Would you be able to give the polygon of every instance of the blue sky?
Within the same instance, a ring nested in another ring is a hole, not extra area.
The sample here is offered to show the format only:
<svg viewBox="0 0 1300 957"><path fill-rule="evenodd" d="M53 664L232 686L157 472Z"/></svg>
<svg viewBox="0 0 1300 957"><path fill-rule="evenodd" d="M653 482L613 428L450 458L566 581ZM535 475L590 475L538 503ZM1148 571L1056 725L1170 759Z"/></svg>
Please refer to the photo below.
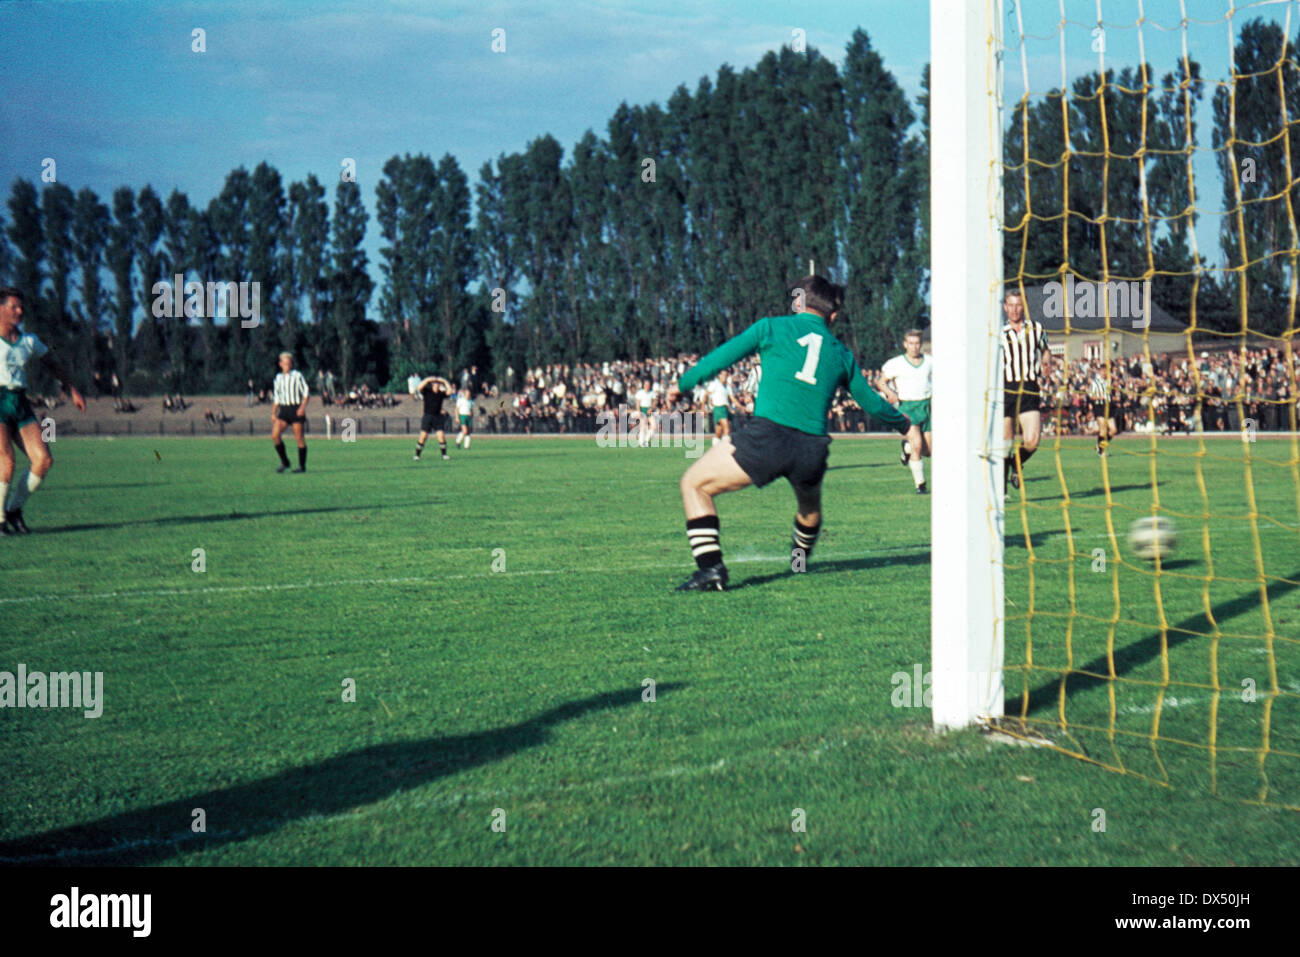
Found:
<svg viewBox="0 0 1300 957"><path fill-rule="evenodd" d="M42 159L55 158L59 180L76 189L88 185L106 199L118 185L151 185L163 196L180 187L196 205L207 203L232 168L267 160L288 183L312 173L332 183L344 157L354 158L364 198L373 212L374 184L384 161L395 153L454 154L473 183L483 163L549 132L568 149L590 127L600 134L619 102L663 102L680 83L691 88L725 62L742 69L805 30L808 43L838 63L853 29L861 26L910 95L916 95L929 44L929 8L924 0L868 0L796 3L777 0L610 2L447 3L338 0L259 2L164 3L104 0L11 0L0 4L6 62L0 83L0 184L5 194L16 176L39 182ZM1025 20L1027 71L1035 92L1060 84L1061 61L1056 0L1019 0ZM1226 75L1230 32L1223 19L1228 0L1188 0L1189 17L1214 22L1188 30L1191 53L1212 77ZM1177 0L1146 0L1145 54L1161 74L1174 65L1182 40ZM1097 0L1066 0L1066 79L1098 66L1093 50ZM1137 0L1104 0L1107 66L1137 61ZM1014 4L1007 0L1006 93L1014 102L1022 88ZM1294 2L1257 4L1237 13L1237 23L1256 15L1282 20L1290 11L1292 37L1300 25ZM191 52L191 30L206 31L206 53ZM494 29L505 30L506 52L491 52ZM367 244L374 268L379 242L372 222ZM1201 204L1219 207L1217 176ZM1208 114L1202 117L1202 141L1209 143ZM1200 232L1217 250L1213 229Z"/></svg>
<svg viewBox="0 0 1300 957"><path fill-rule="evenodd" d="M918 89L927 43L915 41L894 5L839 2L818 5L815 19L801 3L426 3L346 2L211 3L51 2L0 3L0 30L13 57L0 80L0 176L6 185L16 176L37 177L43 157L55 157L60 179L75 189L87 184L104 194L124 182L167 192L177 186L202 202L216 193L229 169L268 160L288 182L314 171L321 179L336 177L343 157L354 157L368 204L382 163L397 152L453 153L473 180L483 163L549 132L568 148L590 127L600 133L622 99L635 104L666 100L681 82L691 87L725 63L744 68L788 41L795 26L807 31L808 42L838 61L854 28L862 23L881 44L899 50L890 63L909 87ZM205 29L207 53L191 53L191 31ZM505 29L506 53L491 52L492 30ZM925 31L925 16L909 25Z"/></svg>

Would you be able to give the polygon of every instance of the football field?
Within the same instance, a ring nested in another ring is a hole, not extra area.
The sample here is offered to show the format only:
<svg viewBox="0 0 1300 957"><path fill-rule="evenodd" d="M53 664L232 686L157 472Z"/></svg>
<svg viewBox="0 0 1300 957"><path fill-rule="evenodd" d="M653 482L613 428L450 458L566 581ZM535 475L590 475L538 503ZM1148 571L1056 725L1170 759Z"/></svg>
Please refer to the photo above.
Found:
<svg viewBox="0 0 1300 957"><path fill-rule="evenodd" d="M805 575L789 571L793 497L784 482L718 500L731 592L674 594L692 569L676 482L690 461L680 448L601 448L591 439L482 439L443 463L432 440L417 464L410 440L311 441L308 474L279 474L267 439L69 439L57 443L53 473L25 510L34 535L0 540L1 672L103 672L102 716L71 708L0 708L0 864L350 865L505 864L1219 865L1300 864L1300 812L1247 803L1267 780L1267 801L1300 805L1300 762L1284 754L1255 755L1265 729L1272 750L1300 752L1300 587L1256 580L1259 559L1269 576L1300 578L1300 523L1288 440L1255 443L1252 519L1240 442L1161 441L1156 465L1161 506L1178 516L1183 540L1158 580L1123 545L1124 529L1152 503L1150 439L1125 437L1108 460L1113 539L1101 466L1089 440L1049 441L1027 467L1026 500L1013 493L1007 517L1007 713L1027 716L1038 731L1065 715L1056 743L1142 774L1119 774L1046 747L1025 747L973 731L934 736L914 675L930 670L930 499L914 495L895 440L835 440L826 481L824 532ZM1120 682L1078 677L1063 690L1049 668L1089 672L1112 658Z"/></svg>

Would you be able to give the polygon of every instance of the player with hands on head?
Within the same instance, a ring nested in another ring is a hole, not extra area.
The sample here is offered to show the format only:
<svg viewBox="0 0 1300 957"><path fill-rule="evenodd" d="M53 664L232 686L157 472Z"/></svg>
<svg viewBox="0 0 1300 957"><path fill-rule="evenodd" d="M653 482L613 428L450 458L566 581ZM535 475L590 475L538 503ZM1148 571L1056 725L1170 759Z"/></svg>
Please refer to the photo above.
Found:
<svg viewBox="0 0 1300 957"><path fill-rule="evenodd" d="M423 413L415 452L413 457L416 462L420 460L425 443L430 433L434 433L439 444L442 460L449 460L445 438L446 422L446 415L444 411L444 401L455 391L449 380L436 376L429 376L413 384L411 395L423 397Z"/></svg>

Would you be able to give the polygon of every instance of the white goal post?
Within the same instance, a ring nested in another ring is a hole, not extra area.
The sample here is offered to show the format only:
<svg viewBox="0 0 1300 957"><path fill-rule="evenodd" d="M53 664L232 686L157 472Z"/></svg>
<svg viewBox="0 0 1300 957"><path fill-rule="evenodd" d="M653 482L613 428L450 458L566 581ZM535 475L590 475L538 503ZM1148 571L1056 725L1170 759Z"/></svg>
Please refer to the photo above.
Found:
<svg viewBox="0 0 1300 957"><path fill-rule="evenodd" d="M934 368L932 420L936 439L932 462L931 601L932 711L935 730L956 729L1003 716L1003 482L1002 395L997 344L1001 323L1002 245L1001 0L930 0L931 57L931 334Z"/></svg>

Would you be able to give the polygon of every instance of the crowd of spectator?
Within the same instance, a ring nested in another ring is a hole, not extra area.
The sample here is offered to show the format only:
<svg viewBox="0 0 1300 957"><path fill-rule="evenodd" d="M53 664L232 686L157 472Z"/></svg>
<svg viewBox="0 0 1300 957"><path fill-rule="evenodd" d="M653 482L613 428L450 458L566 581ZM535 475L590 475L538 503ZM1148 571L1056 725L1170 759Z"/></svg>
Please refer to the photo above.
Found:
<svg viewBox="0 0 1300 957"><path fill-rule="evenodd" d="M321 395L321 401L327 408L334 407L347 411L383 409L397 407L398 399L390 393L372 391L367 385L363 384L333 393L324 391Z"/></svg>
<svg viewBox="0 0 1300 957"><path fill-rule="evenodd" d="M1253 420L1257 431L1289 430L1300 362L1288 379L1285 352L1272 347L1201 352L1195 359L1185 354L1163 354L1115 359L1110 362L1111 402L1124 430L1169 433L1239 431L1242 417ZM502 433L591 433L610 420L607 411L633 410L637 391L647 387L654 395L653 412L666 432L684 421L689 412L706 419L711 410L703 384L670 404L667 391L699 356L683 354L672 357L572 365L550 364L521 372L508 367L500 387L481 384L476 369L461 371L459 387L471 389L483 431ZM1095 434L1096 420L1090 410L1089 384L1097 372L1106 375L1103 361L1083 359L1067 363L1057 360L1045 385L1044 424L1047 433ZM832 432L856 433L881 430L843 389L829 411L828 426ZM740 420L751 413L762 370L754 357L732 366L731 384ZM879 369L867 369L863 375L878 388Z"/></svg>
<svg viewBox="0 0 1300 957"><path fill-rule="evenodd" d="M635 409L637 392L645 388L653 394L652 409L665 433L682 424L687 413L703 411L704 390L702 386L693 394L669 403L668 390L699 356L683 354L670 358L578 364L552 364L517 373L509 367L499 387L478 385L476 370L460 377L460 387L470 388L478 409L485 415L483 430L500 433L588 433L597 431L622 409ZM747 360L732 369L740 408L752 408L753 382L746 391L745 387L758 363Z"/></svg>
<svg viewBox="0 0 1300 957"><path fill-rule="evenodd" d="M1123 431L1173 433L1240 431L1243 419L1251 419L1257 432L1290 430L1300 379L1300 360L1289 369L1284 349L1266 347L1120 357L1105 363L1097 359L1055 360L1044 386L1044 429L1047 434L1096 434L1090 383L1109 372L1111 413ZM594 433L623 411L634 414L639 390L652 393L652 412L664 434L686 427L708 432L711 407L704 384L670 402L667 395L679 377L699 359L694 353L634 361L544 365L518 372L509 367L497 384L487 384L472 365L451 378L455 390L467 390L474 401L476 429L492 433ZM318 372L314 394L327 410L382 410L397 407L405 397L373 390L367 385L341 386L331 371ZM731 367L732 414L739 426L752 413L762 371L756 356ZM845 390L840 390L828 414L828 429L834 433L881 431ZM115 412L127 413L138 411L114 377L101 385L113 394ZM183 413L191 404L179 394L163 397L163 412ZM250 379L247 398L249 406L272 402L269 389L258 390ZM204 419L211 426L233 421L223 410L206 409ZM868 369L862 374L879 390L879 369ZM61 404L57 396L44 398L47 409ZM445 411L455 412L450 398Z"/></svg>
<svg viewBox="0 0 1300 957"><path fill-rule="evenodd" d="M248 389L246 395L247 405L251 408L259 404L267 404L271 402L272 396L270 389L266 388L258 390L256 387L253 379L248 379Z"/></svg>
<svg viewBox="0 0 1300 957"><path fill-rule="evenodd" d="M616 426L620 411L636 413L638 391L647 390L653 394L651 409L660 431L666 435L687 427L709 432L712 407L703 384L672 402L667 395L679 377L699 359L697 354L681 354L671 357L572 365L552 364L517 373L508 367L499 389L495 386L475 386L477 378L461 376L461 387L471 387L484 431L499 433L592 433L604 427L628 428L626 420ZM759 360L751 356L731 367L732 413L740 424L752 412L761 377ZM864 432L875 427L853 399L844 393L831 409L829 426L835 431Z"/></svg>
<svg viewBox="0 0 1300 957"><path fill-rule="evenodd" d="M1183 354L1164 354L1117 359L1109 362L1110 402L1118 425L1125 430L1164 433L1221 432L1241 430L1243 418L1252 420L1257 431L1290 430L1300 362L1288 375L1285 353L1278 348L1257 348L1244 350L1203 351L1194 357ZM1098 359L1055 363L1047 388L1053 410L1045 416L1045 428L1065 434L1088 434L1097 431L1094 418L1089 410L1089 382L1099 375L1106 376L1105 364Z"/></svg>

